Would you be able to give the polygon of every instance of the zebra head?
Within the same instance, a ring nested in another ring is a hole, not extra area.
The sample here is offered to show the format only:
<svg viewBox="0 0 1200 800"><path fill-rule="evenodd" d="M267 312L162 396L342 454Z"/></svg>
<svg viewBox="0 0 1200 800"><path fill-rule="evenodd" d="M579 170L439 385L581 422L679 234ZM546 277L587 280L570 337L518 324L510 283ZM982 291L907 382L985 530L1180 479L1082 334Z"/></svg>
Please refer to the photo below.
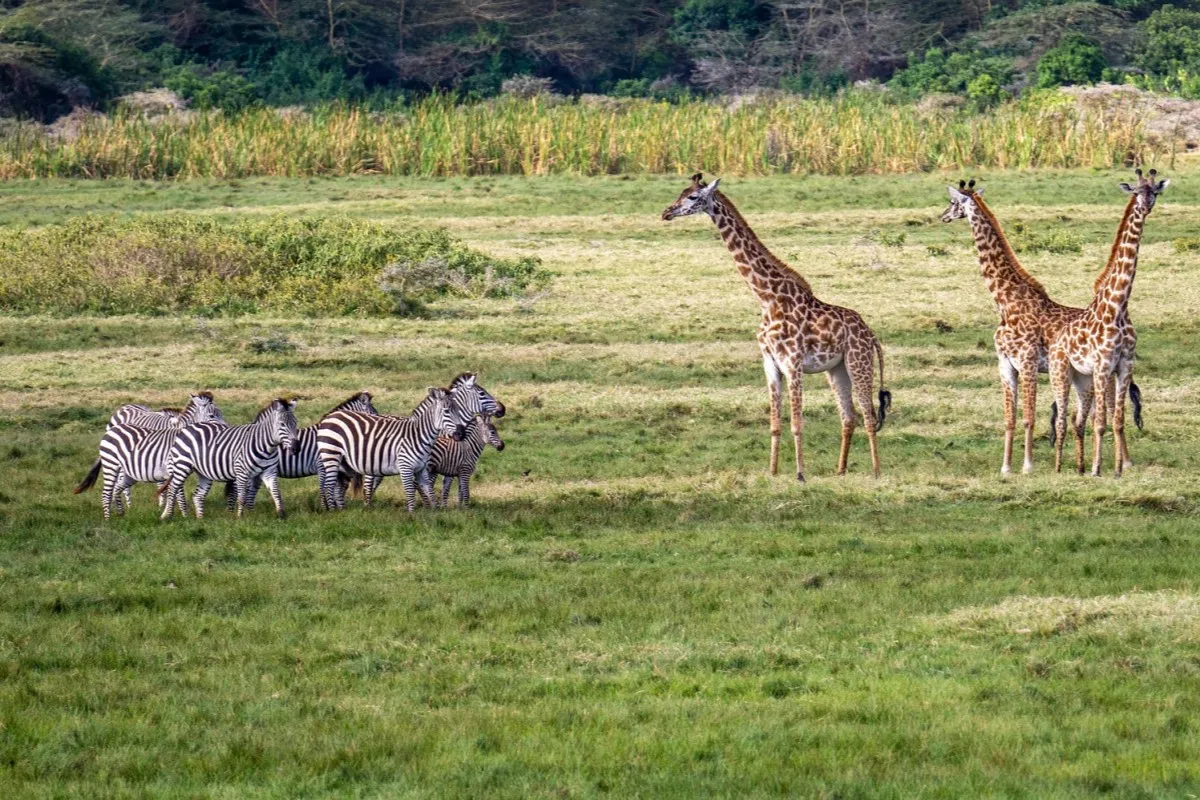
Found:
<svg viewBox="0 0 1200 800"><path fill-rule="evenodd" d="M279 398L274 400L257 415L255 423L266 426L269 432L271 443L279 445L285 454L291 454L298 435L298 427L294 413L297 401Z"/></svg>
<svg viewBox="0 0 1200 800"><path fill-rule="evenodd" d="M478 418L485 445L491 445L498 451L503 451L505 445L496 427L489 417L481 416Z"/></svg>
<svg viewBox="0 0 1200 800"><path fill-rule="evenodd" d="M178 415L176 424L180 427L209 422L225 422L223 417L215 404L212 393L206 391L198 394L191 395L189 402L185 409Z"/></svg>
<svg viewBox="0 0 1200 800"><path fill-rule="evenodd" d="M477 414L500 418L504 416L506 412L505 406L493 397L488 391L478 384L475 374L471 373L462 373L451 382L450 389L457 404L469 414L468 420Z"/></svg>
<svg viewBox="0 0 1200 800"><path fill-rule="evenodd" d="M448 435L456 441L462 441L466 434L467 429L462 410L457 405L451 390L439 387L429 387L429 394L426 402L432 403L432 416L438 433ZM470 420L469 415L466 420Z"/></svg>

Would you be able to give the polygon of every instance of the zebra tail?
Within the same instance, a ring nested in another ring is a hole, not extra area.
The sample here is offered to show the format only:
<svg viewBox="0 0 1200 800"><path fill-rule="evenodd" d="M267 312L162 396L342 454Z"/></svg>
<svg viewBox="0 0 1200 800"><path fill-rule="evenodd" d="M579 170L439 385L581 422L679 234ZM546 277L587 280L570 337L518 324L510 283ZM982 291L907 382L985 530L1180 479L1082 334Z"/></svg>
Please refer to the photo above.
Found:
<svg viewBox="0 0 1200 800"><path fill-rule="evenodd" d="M352 478L351 483L352 497L361 498L363 495L364 477L361 473L355 473Z"/></svg>
<svg viewBox="0 0 1200 800"><path fill-rule="evenodd" d="M877 420L876 431L881 430L885 423L887 411L890 410L892 402L892 394L884 387L885 383L884 376L884 357L881 343L876 339L874 346L879 361L880 383L880 389L878 395L878 416Z"/></svg>
<svg viewBox="0 0 1200 800"><path fill-rule="evenodd" d="M236 502L236 488L234 482L228 480L224 485L224 495L228 504L231 500Z"/></svg>
<svg viewBox="0 0 1200 800"><path fill-rule="evenodd" d="M167 491L170 486L171 482L170 477L159 486L155 492L155 497L157 498L162 496Z"/></svg>
<svg viewBox="0 0 1200 800"><path fill-rule="evenodd" d="M90 470L82 481L74 488L73 493L78 494L85 492L94 485L101 471L101 462L98 458L92 465Z"/></svg>
<svg viewBox="0 0 1200 800"><path fill-rule="evenodd" d="M1056 427L1058 414L1058 410L1057 401L1053 401L1051 405L1050 424L1049 439L1052 446L1056 444L1057 438L1057 431Z"/></svg>
<svg viewBox="0 0 1200 800"><path fill-rule="evenodd" d="M1143 423L1141 393L1140 389L1137 384L1131 382L1129 389L1129 396L1133 406L1133 414L1135 425L1139 430L1143 430Z"/></svg>

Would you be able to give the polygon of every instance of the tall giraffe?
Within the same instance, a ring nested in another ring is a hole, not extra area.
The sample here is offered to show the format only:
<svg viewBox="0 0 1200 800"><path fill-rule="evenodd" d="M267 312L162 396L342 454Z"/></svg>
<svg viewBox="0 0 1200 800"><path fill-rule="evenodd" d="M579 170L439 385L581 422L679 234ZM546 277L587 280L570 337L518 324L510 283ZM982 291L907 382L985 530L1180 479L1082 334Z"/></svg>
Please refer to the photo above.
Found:
<svg viewBox="0 0 1200 800"><path fill-rule="evenodd" d="M781 429L781 379L786 377L791 401L791 429L794 436L797 480L805 481L802 439L803 427L803 374L824 372L835 395L842 423L841 447L836 474L845 475L853 430L856 424L855 401L862 411L870 445L873 473L878 478L880 467L876 434L883 424L891 402L890 392L883 388L883 350L878 339L856 311L818 301L807 281L768 250L727 197L718 191L719 179L707 185L699 172L691 177L692 182L662 214L663 221L704 212L714 221L741 274L759 300L762 317L757 339L762 353L770 400L771 446L769 468L772 475L777 474ZM879 357L880 384L878 417L873 402L874 358Z"/></svg>
<svg viewBox="0 0 1200 800"><path fill-rule="evenodd" d="M1137 416L1136 396L1131 390L1136 341L1128 316L1128 305L1136 272L1138 254L1145 221L1155 205L1157 196L1167 188L1169 180L1158 181L1155 169L1144 178L1139 168L1135 187L1123 182L1118 187L1130 195L1106 268L1095 284L1095 295L1091 304L1059 332L1049 348L1049 370L1056 401L1065 410L1072 384L1080 394L1085 390L1085 378L1090 375L1091 390L1095 397L1093 420L1094 445L1092 475L1100 476L1103 438L1108 420L1108 404L1113 404L1113 424L1116 447L1114 475L1120 477L1129 458L1124 436L1125 397L1127 393L1134 395ZM1087 415L1082 403L1075 421L1076 471L1083 472L1083 438ZM1056 424L1056 471L1061 469L1066 423L1065 414Z"/></svg>
<svg viewBox="0 0 1200 800"><path fill-rule="evenodd" d="M1033 434L1036 415L1037 373L1048 371L1048 352L1050 344L1067 323L1083 315L1084 309L1066 306L1053 301L1038 281L1020 264L995 216L982 199L983 187L975 189L975 180L949 187L950 205L941 217L943 223L966 218L970 224L984 281L996 304L1000 317L994 338L1004 399L1005 435L1001 474L1011 474L1013 444L1016 426L1017 399L1019 390L1025 431L1023 473L1033 471ZM1089 380L1078 394L1079 413L1085 417L1093 402ZM1135 405L1135 416L1140 427L1140 395L1135 384L1131 384L1131 396ZM1065 406L1056 403L1052 410L1051 427L1055 428L1059 408L1066 414Z"/></svg>

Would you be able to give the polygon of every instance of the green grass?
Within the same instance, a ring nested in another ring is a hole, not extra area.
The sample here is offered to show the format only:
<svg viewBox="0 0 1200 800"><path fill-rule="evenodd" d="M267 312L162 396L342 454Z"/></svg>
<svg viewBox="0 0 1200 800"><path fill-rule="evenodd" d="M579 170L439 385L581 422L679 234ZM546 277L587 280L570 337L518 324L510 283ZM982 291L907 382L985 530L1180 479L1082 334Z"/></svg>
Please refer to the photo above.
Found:
<svg viewBox="0 0 1200 800"><path fill-rule="evenodd" d="M806 383L808 485L767 476L766 398L755 344L756 306L706 219L658 220L683 183L676 178L246 181L230 206L225 184L0 183L0 220L18 227L96 210L181 211L208 215L341 213L395 223L439 224L493 256L539 255L557 277L548 296L532 301L488 299L435 303L423 319L0 318L0 795L676 797L770 795L833 797L1187 797L1200 793L1200 589L1197 585L1200 450L1194 280L1200 251L1174 252L1173 239L1196 236L1200 175L1183 172L1149 219L1133 303L1148 428L1129 437L1136 466L1119 481L1050 474L1051 448L1040 440L1035 475L999 478L1001 407L990 340L995 311L979 277L966 223L940 224L948 176L732 179L721 184L768 244L806 274L822 298L857 308L883 338L895 406L881 437L885 476L874 482L860 433L847 479L832 476L838 434L830 391L818 377ZM407 411L427 387L470 367L508 407L504 453L487 452L473 486L474 509L405 515L395 479L384 482L379 509L319 514L312 481L285 483L289 520L276 522L264 506L239 523L215 507L209 519L157 523L149 490L138 486L130 518L102 525L97 494L69 494L90 463L108 411L125 400L176 405L191 389L212 388L228 419L241 421L272 394L298 392L303 423L356 389L371 388L382 411ZM1025 263L1060 301L1083 304L1124 207L1113 172L988 173L988 200L1004 224L1080 240L1081 253L1023 253ZM295 352L255 353L249 342L286 335ZM1048 392L1043 378L1039 433L1045 432Z"/></svg>

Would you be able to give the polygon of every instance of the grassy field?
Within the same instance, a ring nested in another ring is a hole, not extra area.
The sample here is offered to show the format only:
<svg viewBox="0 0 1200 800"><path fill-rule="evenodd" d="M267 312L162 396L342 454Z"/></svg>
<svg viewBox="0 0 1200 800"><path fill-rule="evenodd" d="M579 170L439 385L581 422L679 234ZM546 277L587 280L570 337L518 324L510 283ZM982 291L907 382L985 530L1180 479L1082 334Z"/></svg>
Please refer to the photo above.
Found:
<svg viewBox="0 0 1200 800"><path fill-rule="evenodd" d="M1198 236L1200 173L1179 170L1148 223L1133 304L1147 427L1129 438L1135 466L1121 481L1053 474L1043 438L1034 475L999 478L1002 410L990 337L995 311L980 279L966 223L940 224L948 176L728 179L722 185L767 243L808 277L822 298L858 308L883 340L895 406L880 437L885 477L873 481L861 431L846 479L833 477L838 433L830 391L818 377L807 382L808 485L767 476L767 400L754 339L758 309L707 219L658 220L684 183L670 178L323 179L177 183L49 182L0 184L0 225L38 225L89 211L177 210L216 215L337 213L447 228L490 254L540 256L558 278L544 298L454 302L413 320L0 318L0 795L550 797L1193 797L1200 792L1200 555L1200 381L1196 369L1199 252L1175 253L1174 239ZM177 405L189 390L212 389L229 420L242 421L272 395L297 392L302 424L356 389L371 388L382 411L406 412L428 386L470 367L511 410L500 426L509 447L483 457L470 510L405 515L396 480L385 482L378 509L318 514L313 481L286 483L287 522L273 520L267 504L239 523L218 509L207 519L158 524L148 488L138 487L131 517L102 525L97 493L74 496L111 408L128 400ZM1022 259L1060 301L1084 305L1122 211L1121 172L983 173L1000 221L1081 244L1080 253L1026 253ZM258 353L247 345L258 336L289 341L294 351ZM1049 393L1043 377L1039 427L1045 433Z"/></svg>

